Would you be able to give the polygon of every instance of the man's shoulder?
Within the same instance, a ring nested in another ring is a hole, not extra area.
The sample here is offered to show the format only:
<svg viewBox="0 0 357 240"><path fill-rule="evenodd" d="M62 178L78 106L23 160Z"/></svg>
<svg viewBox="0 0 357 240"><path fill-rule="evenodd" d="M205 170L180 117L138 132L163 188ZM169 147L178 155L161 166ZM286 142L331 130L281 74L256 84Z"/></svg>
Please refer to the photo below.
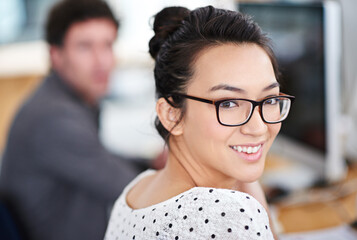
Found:
<svg viewBox="0 0 357 240"><path fill-rule="evenodd" d="M72 118L70 119L81 118L85 118L86 111L80 103L73 99L69 96L59 87L55 85L50 77L46 77L43 82L23 104L19 109L15 117L14 121L14 125L19 125L28 126L32 128L49 124L54 121L58 121L61 119Z"/></svg>
<svg viewBox="0 0 357 240"><path fill-rule="evenodd" d="M65 108L72 107L78 105L75 99L70 97L66 92L59 82L61 79L55 79L51 74L45 78L43 82L34 93L25 103L25 106L33 107L36 108L41 107L40 109L46 110L50 110L54 107L59 108Z"/></svg>

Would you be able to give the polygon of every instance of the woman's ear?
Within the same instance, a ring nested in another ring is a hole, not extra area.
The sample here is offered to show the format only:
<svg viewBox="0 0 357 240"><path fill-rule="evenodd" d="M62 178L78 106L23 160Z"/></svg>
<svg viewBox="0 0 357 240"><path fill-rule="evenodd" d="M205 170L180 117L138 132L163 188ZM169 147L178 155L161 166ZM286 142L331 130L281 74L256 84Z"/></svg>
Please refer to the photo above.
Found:
<svg viewBox="0 0 357 240"><path fill-rule="evenodd" d="M156 109L157 115L160 121L167 131L168 131L173 135L181 135L183 130L183 126L181 116L181 109L177 108L175 108L168 103L164 98L159 98L156 104Z"/></svg>

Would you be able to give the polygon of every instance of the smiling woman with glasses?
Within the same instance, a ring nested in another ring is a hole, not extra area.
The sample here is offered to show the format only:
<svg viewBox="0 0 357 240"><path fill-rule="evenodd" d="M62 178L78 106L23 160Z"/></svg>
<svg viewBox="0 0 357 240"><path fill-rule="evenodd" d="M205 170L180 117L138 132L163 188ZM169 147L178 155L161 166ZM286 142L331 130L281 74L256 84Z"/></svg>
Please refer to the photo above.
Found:
<svg viewBox="0 0 357 240"><path fill-rule="evenodd" d="M273 229L270 223L267 205L264 194L258 181L263 172L267 153L280 130L281 124L288 116L294 97L280 92L278 67L268 39L250 18L237 12L220 9L209 6L191 11L182 7L171 7L163 9L155 16L154 27L155 35L149 42L151 56L155 59L155 78L157 98L156 110L157 114L156 128L168 145L168 159L164 168L158 171L150 170L143 173L130 183L118 199L113 209L106 235L106 239L247 239L274 239Z"/></svg>

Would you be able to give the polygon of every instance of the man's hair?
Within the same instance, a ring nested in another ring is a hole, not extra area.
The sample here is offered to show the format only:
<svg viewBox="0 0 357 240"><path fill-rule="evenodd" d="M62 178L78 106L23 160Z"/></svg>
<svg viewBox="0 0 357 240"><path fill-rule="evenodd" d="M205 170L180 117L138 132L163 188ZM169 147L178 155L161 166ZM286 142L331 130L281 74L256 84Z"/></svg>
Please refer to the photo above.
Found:
<svg viewBox="0 0 357 240"><path fill-rule="evenodd" d="M54 5L50 11L47 19L46 26L46 40L50 45L63 46L63 41L68 30L74 23L82 22L87 20L100 18L103 19L107 19L113 22L118 29L119 23L118 21L105 1L99 0L63 0Z"/></svg>

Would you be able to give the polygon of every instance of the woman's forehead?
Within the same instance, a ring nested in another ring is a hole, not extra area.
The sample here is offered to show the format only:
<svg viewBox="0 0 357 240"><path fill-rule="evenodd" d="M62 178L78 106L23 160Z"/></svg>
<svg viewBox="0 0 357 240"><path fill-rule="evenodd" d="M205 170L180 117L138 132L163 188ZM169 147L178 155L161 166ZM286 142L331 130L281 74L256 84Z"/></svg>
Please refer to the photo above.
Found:
<svg viewBox="0 0 357 240"><path fill-rule="evenodd" d="M194 73L190 85L195 85L207 90L218 88L216 87L220 85L224 85L239 89L244 89L253 86L264 88L276 82L274 70L270 58L263 48L255 44L224 44L206 49L198 56L193 67ZM225 88L219 88L222 90Z"/></svg>

